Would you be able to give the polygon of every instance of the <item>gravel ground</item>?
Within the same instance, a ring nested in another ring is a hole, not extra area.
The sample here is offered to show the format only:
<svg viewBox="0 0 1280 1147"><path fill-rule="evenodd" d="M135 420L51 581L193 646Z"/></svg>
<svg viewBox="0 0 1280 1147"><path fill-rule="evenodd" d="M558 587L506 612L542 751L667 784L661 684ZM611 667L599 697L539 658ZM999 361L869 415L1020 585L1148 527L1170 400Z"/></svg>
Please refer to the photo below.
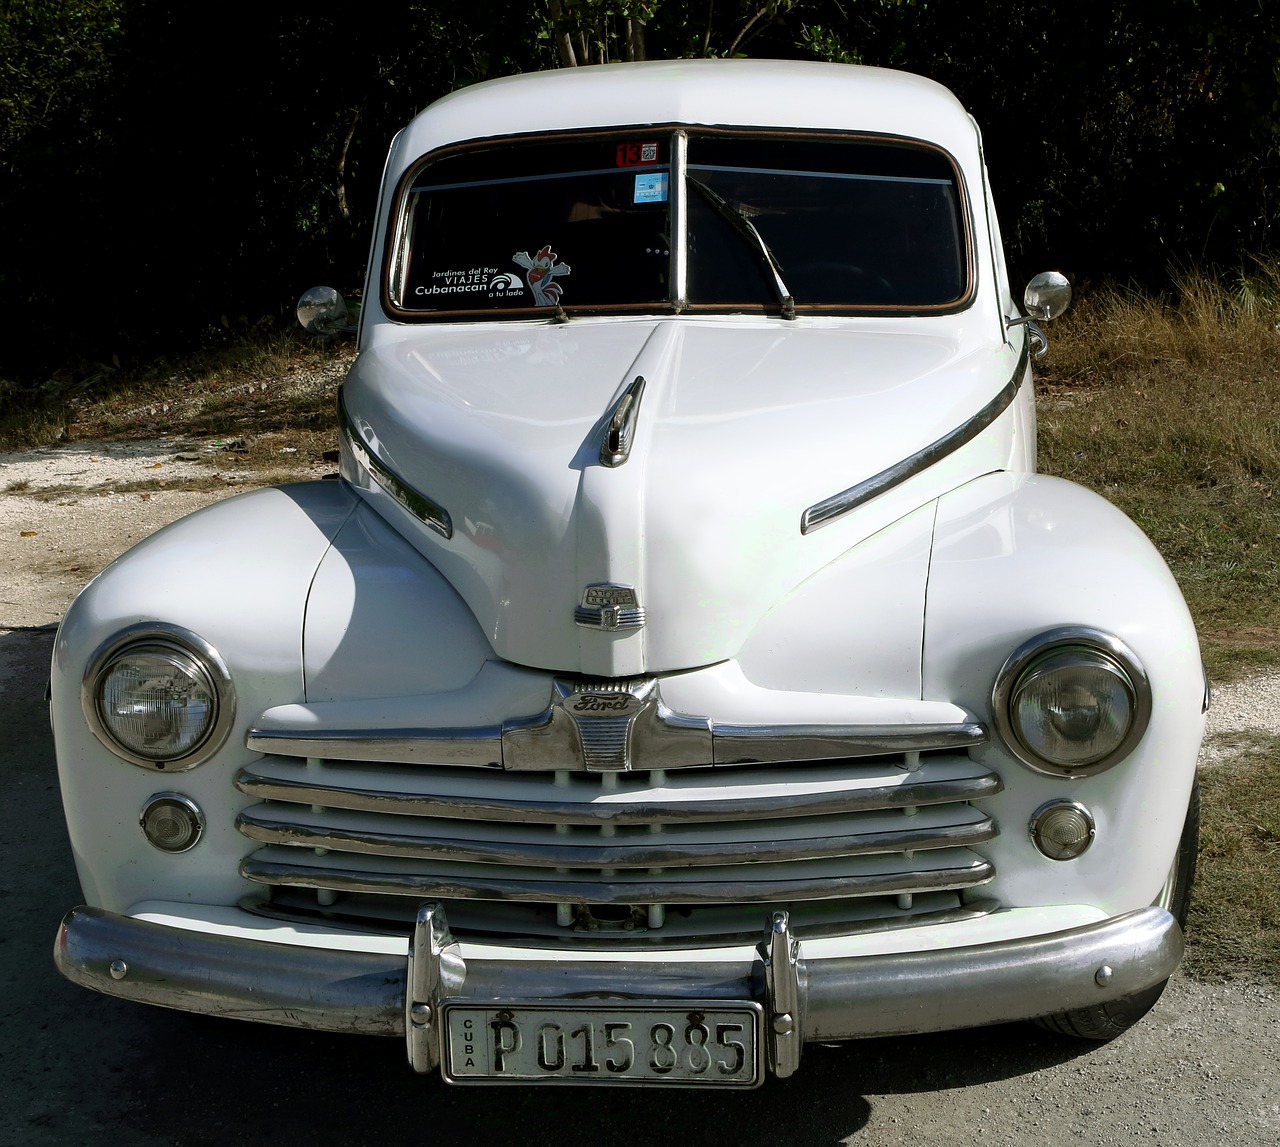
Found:
<svg viewBox="0 0 1280 1147"><path fill-rule="evenodd" d="M736 1097L611 1092L583 1105L577 1093L451 1089L412 1077L393 1041L367 1041L198 1021L90 995L59 980L46 957L56 915L76 893L66 842L41 839L42 856L22 864L49 873L60 900L52 907L30 881L15 881L0 942L0 978L11 990L0 998L0 1143L250 1143L298 1132L294 1116L322 1094L332 1096L325 1127L307 1133L313 1143L401 1142L421 1137L423 1103L431 1110L431 1132L450 1139L481 1126L519 1125L522 1145L615 1142L650 1142L655 1124L681 1128L681 1136L711 1143L916 1144L990 1143L1111 1144L1141 1141L1244 1145L1280 1143L1280 998L1273 987L1260 982L1207 983L1176 976L1156 1011L1125 1037L1105 1046L1078 1048L1024 1025L808 1050L799 1075ZM170 439L141 443L79 443L0 458L0 745L0 771L13 808L21 791L40 794L57 817L51 755L40 702L51 631L75 593L97 571L139 538L198 507L254 483L190 441ZM1266 676L1215 689L1210 732L1255 729L1280 734L1280 676ZM238 1094L247 1057L272 1064L270 1109L259 1104L249 1126ZM218 473L225 486L214 492L185 492L184 482ZM4 822L0 853L27 832L30 824ZM149 480L167 484L143 493L115 493L114 486ZM144 1095L131 1079L156 1081ZM188 1063L194 1038L200 1063ZM167 1064L160 1086L155 1063ZM302 466L298 477L320 475Z"/></svg>
<svg viewBox="0 0 1280 1147"><path fill-rule="evenodd" d="M236 468L234 455L197 441L177 438L126 442L80 442L18 453L0 453L0 626L27 627L55 624L79 589L99 570L134 543L180 516L257 484L255 473ZM317 478L333 469L332 463L292 465L297 478ZM218 481L218 489L196 491L183 488L198 481ZM115 489L147 482L151 490L123 493ZM281 470L290 462L284 455Z"/></svg>

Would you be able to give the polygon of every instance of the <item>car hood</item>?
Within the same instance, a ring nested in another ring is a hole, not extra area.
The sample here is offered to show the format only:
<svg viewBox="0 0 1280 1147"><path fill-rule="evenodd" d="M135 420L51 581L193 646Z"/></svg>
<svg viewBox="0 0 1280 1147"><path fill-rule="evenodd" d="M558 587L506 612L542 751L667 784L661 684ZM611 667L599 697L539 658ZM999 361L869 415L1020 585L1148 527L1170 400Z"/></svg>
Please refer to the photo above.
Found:
<svg viewBox="0 0 1280 1147"><path fill-rule="evenodd" d="M451 580L504 660L565 672L613 677L690 668L732 657L769 610L851 546L963 481L1009 464L1015 420L1006 414L959 450L819 530L801 533L803 511L890 468L966 424L1018 376L1015 351L972 336L954 316L949 320L805 323L724 318L402 328L364 349L343 389L344 419L357 450L344 445L344 473ZM601 445L621 396L643 378L626 460L611 466L601 461ZM442 507L452 526L448 537L402 507Z"/></svg>

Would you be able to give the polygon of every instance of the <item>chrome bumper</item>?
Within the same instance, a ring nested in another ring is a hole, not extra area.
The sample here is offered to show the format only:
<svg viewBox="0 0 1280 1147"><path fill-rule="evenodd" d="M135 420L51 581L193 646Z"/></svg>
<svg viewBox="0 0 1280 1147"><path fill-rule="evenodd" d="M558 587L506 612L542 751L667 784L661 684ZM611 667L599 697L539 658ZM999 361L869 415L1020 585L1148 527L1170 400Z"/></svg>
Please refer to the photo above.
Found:
<svg viewBox="0 0 1280 1147"><path fill-rule="evenodd" d="M508 960L486 959L480 946L461 947L451 936L440 905L421 909L407 960L383 954L266 943L165 926L83 906L66 914L55 943L54 960L65 977L82 986L127 999L189 1011L306 1028L406 1037L412 1065L423 1072L438 1063L437 1009L441 999L528 1000L585 997L756 1000L764 1003L770 1066L774 1074L789 1075L798 1065L802 1042L950 1030L1036 1017L1129 995L1168 978L1180 962L1184 939L1175 918L1159 907L1141 909L1084 927L1013 941L890 955L806 959L789 932L785 913L776 913L756 952L730 962L673 957L658 963L562 958Z"/></svg>

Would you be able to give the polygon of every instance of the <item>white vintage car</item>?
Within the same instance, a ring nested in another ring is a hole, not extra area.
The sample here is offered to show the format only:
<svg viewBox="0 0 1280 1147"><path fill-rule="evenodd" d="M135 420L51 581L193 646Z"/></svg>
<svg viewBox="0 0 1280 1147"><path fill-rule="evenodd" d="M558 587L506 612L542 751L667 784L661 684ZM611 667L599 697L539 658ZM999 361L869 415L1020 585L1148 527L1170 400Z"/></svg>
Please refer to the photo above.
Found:
<svg viewBox="0 0 1280 1147"><path fill-rule="evenodd" d="M413 1067L457 1083L528 1082L747 1087L797 1070L805 1043L1032 1019L1095 1040L1116 1035L1151 1007L1179 960L1197 836L1195 765L1207 693L1192 622L1166 565L1132 522L1088 489L1036 473L1031 361L1070 291L1059 275L1033 279L1023 315L1011 295L977 127L951 94L921 77L839 65L740 61L676 61L557 71L484 83L436 102L395 138L387 164L353 368L341 392L341 481L283 486L227 500L152 535L97 577L68 611L57 638L51 702L67 819L86 903L67 914L56 942L57 966L76 983L128 999L248 1020L402 1037ZM310 294L301 310L314 327L339 323L341 305Z"/></svg>

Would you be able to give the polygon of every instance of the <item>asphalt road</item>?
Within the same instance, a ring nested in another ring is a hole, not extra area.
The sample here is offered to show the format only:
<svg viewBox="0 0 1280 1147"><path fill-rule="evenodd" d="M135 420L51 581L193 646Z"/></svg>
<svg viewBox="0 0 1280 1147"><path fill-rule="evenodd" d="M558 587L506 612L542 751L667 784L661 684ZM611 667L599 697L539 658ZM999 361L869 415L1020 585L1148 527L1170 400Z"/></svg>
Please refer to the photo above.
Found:
<svg viewBox="0 0 1280 1147"><path fill-rule="evenodd" d="M0 1144L154 1145L503 1143L565 1147L656 1143L861 1145L985 1143L1098 1144L1137 1142L1252 1145L1280 1142L1280 998L1267 986L1194 984L1178 978L1154 1013L1121 1040L1101 1047L1074 1045L1025 1025L807 1049L799 1074L735 1095L617 1090L453 1088L411 1072L399 1040L311 1033L188 1016L98 996L60 979L49 955L60 915L80 898L61 813L43 693L53 636L49 629L0 630L0 920Z"/></svg>

